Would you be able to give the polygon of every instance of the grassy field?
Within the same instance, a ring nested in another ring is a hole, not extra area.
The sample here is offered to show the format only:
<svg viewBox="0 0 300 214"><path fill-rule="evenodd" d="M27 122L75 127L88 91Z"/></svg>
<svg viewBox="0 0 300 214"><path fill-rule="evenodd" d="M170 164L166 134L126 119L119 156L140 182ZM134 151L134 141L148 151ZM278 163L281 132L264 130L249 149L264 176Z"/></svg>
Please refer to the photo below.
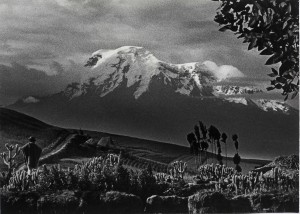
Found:
<svg viewBox="0 0 300 214"><path fill-rule="evenodd" d="M27 142L27 138L31 135L37 137L37 143L43 150L42 159L47 159L47 163L52 164L57 163L61 163L66 166L71 166L82 161L86 161L90 157L97 155L101 155L103 151L89 145L85 145L83 141L81 146L71 145L72 137L79 134L79 130L65 129L54 127L28 116L2 107L0 111L1 126L0 145L0 152L6 151L4 145L7 143L23 145ZM102 137L110 137L116 146L116 151L122 151L128 155L124 161L127 166L136 169L144 168L149 164L153 165L155 171L166 171L169 164L175 161L183 161L188 163L189 171L196 171L198 163L195 162L195 157L190 155L188 147L131 137L99 132L83 130L83 134L92 140L89 141L96 143L99 142ZM269 161L257 160L243 159L240 165L245 173L254 168L267 163ZM202 163L217 163L216 157L208 152L206 160L204 153L201 154L202 158ZM232 159L228 158L227 162L229 167L234 167ZM5 171L6 167L1 160L0 165L0 169ZM19 155L18 160L21 164L23 160L22 155ZM50 157L56 155L54 159ZM226 163L225 158L222 162ZM106 151L110 149L106 147Z"/></svg>

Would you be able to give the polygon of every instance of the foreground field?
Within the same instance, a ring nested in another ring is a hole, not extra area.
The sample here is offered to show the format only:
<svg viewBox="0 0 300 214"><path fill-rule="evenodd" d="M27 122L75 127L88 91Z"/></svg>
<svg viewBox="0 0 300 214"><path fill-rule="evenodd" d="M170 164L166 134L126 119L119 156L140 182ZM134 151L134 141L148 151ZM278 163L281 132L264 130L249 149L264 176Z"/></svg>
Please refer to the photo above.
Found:
<svg viewBox="0 0 300 214"><path fill-rule="evenodd" d="M298 159L293 156L277 159L266 167L274 166L266 172L260 171L254 171L244 175L231 168L216 164L207 164L201 166L195 176L191 176L187 170L186 162L179 161L173 162L168 168L168 173L154 172L150 164L144 170L136 170L124 164L128 156L108 153L101 156L85 160L81 163L76 163L75 159L64 159L64 163L70 162L74 167L64 167L60 164L52 165L45 164L29 175L22 169L14 171L8 183L1 186L1 206L3 213L98 213L99 209L103 213L139 213L143 212L154 213L187 213L252 212L298 212L299 199L298 195L299 177L299 170L297 163L289 163Z"/></svg>

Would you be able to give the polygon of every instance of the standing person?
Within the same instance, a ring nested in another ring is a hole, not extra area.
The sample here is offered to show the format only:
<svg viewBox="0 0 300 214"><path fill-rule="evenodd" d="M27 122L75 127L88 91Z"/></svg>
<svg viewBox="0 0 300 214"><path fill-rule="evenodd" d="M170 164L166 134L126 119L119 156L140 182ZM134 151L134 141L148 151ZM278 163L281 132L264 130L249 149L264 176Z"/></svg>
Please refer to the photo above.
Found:
<svg viewBox="0 0 300 214"><path fill-rule="evenodd" d="M31 136L28 138L29 142L28 143L24 145L21 149L23 153L23 155L25 159L25 165L27 166L28 170L28 174L31 174L32 170L33 169L38 167L39 158L40 158L42 150L40 147L35 144L36 140L35 137Z"/></svg>

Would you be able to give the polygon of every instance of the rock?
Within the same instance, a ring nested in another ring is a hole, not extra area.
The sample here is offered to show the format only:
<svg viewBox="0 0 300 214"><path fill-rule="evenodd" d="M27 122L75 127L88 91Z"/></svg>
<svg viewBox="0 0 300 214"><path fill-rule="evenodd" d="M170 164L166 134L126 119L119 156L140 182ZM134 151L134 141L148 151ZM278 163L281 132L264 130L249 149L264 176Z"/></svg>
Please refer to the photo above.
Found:
<svg viewBox="0 0 300 214"><path fill-rule="evenodd" d="M209 213L222 213L231 212L230 201L226 199L224 195L218 192L200 192L194 195L193 195L188 198L188 206L189 212L190 214Z"/></svg>
<svg viewBox="0 0 300 214"><path fill-rule="evenodd" d="M239 213L248 213L253 212L253 211L249 197L243 195L234 197L230 200L230 204L232 212Z"/></svg>
<svg viewBox="0 0 300 214"><path fill-rule="evenodd" d="M35 192L19 192L11 193L13 192L9 192L5 193L1 193L0 197L1 201L0 204L1 212L7 214L24 213L28 213L33 214L37 213L37 206L36 208L37 201L39 197L39 194Z"/></svg>
<svg viewBox="0 0 300 214"><path fill-rule="evenodd" d="M46 195L39 198L37 202L37 209L39 213L47 214L48 213L57 213L55 214L64 213L77 213L78 211L79 203L79 199L76 197L74 192L70 191L64 191L63 193L59 194L55 193L55 194Z"/></svg>
<svg viewBox="0 0 300 214"><path fill-rule="evenodd" d="M188 211L188 201L187 197L169 196L160 196L154 195L146 199L146 212L153 213L187 213Z"/></svg>
<svg viewBox="0 0 300 214"><path fill-rule="evenodd" d="M274 194L267 194L259 193L251 196L251 201L253 209L256 212L262 212L264 210L273 208L274 204L276 204L278 202Z"/></svg>
<svg viewBox="0 0 300 214"><path fill-rule="evenodd" d="M119 214L126 213L142 213L143 211L143 204L142 200L138 196L121 192L113 191L109 191L111 192L107 192L100 196L99 206L101 209L101 213L114 213Z"/></svg>
<svg viewBox="0 0 300 214"><path fill-rule="evenodd" d="M280 196L278 198L279 201L274 211L275 212L281 213L282 212L288 212L299 213L299 196L298 194L292 195L294 194L288 194Z"/></svg>
<svg viewBox="0 0 300 214"><path fill-rule="evenodd" d="M80 199L79 204L79 209L81 213L94 213L98 210L102 208L100 206L99 208L99 203L100 193L96 191L86 191L82 192L76 192L75 194L77 193Z"/></svg>

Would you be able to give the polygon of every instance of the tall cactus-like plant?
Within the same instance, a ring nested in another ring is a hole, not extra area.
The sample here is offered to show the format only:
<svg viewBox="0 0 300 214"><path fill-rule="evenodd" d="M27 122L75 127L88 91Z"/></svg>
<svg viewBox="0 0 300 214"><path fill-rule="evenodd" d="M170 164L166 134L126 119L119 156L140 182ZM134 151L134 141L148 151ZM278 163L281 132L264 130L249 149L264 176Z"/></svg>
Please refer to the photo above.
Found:
<svg viewBox="0 0 300 214"><path fill-rule="evenodd" d="M171 174L173 177L183 179L183 177L186 171L187 167L187 163L182 161L176 161L171 164L173 168L171 170Z"/></svg>
<svg viewBox="0 0 300 214"><path fill-rule="evenodd" d="M17 145L13 145L5 144L5 146L8 152L8 154L5 152L0 153L0 157L1 157L4 163L8 168L8 172L7 176L8 180L13 170L16 165L16 161L15 160L16 156L20 153L20 147L16 144Z"/></svg>
<svg viewBox="0 0 300 214"><path fill-rule="evenodd" d="M108 154L107 157L106 161L109 165L110 166L114 167L115 166L119 164L120 160L120 155L112 154Z"/></svg>

